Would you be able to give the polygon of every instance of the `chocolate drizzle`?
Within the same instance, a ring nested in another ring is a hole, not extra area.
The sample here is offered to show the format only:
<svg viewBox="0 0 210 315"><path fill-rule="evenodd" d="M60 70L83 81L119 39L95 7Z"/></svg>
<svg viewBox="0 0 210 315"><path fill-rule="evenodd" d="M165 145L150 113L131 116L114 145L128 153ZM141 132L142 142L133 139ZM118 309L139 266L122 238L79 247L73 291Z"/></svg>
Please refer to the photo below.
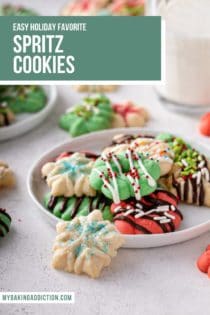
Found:
<svg viewBox="0 0 210 315"><path fill-rule="evenodd" d="M7 234L9 231L9 225L7 224L0 218L0 236L3 237L5 235L4 230L5 230ZM0 208L0 214L6 217L7 217L7 220L8 218L11 223L11 218L9 214L7 213L6 213L5 209Z"/></svg>
<svg viewBox="0 0 210 315"><path fill-rule="evenodd" d="M169 202L158 197L158 193L162 193L167 195L168 197L172 199L177 203L177 199L172 193L165 191L161 190L157 190L156 192L148 196L142 198L140 202L132 198L126 201L127 205L131 207L124 207L117 209L117 206L115 212L114 221L124 221L130 224L131 226L140 231L144 234L153 234L152 228L151 231L149 223L147 228L143 225L139 219L145 220L152 221L161 228L163 233L173 232L175 229L174 219L166 217L166 221L161 220L161 216L164 216L164 211L161 214L158 210L158 207L164 206L168 206L168 208L165 212L172 211L178 215L181 221L183 217L181 213L174 205L174 209L172 210L172 204ZM146 214L138 218L138 210L138 205L142 206L139 209ZM155 211L147 215L147 211L153 210ZM160 220L154 220L154 217L159 217ZM130 208L132 212L132 207L134 207L133 212L129 213ZM134 220L136 216L138 223ZM157 209L157 211L154 210Z"/></svg>
<svg viewBox="0 0 210 315"><path fill-rule="evenodd" d="M71 219L72 219L77 215L77 211L78 212L83 199L84 198L80 197L76 199L75 198L75 203L72 210Z"/></svg>
<svg viewBox="0 0 210 315"><path fill-rule="evenodd" d="M204 187L203 178L201 177L200 183L197 183L197 179L191 176L184 179L183 178L184 182L183 181L178 182L174 177L174 174L172 177L172 185L176 190L177 195L181 201L190 202L191 202L190 197L191 197L194 204L198 204L200 206L204 205L205 193ZM192 189L191 191L190 189L190 184ZM191 196L190 193L192 194L192 198ZM183 184L183 188L182 190L182 186Z"/></svg>
<svg viewBox="0 0 210 315"><path fill-rule="evenodd" d="M189 186L188 177L184 183L184 188L183 201L187 201L188 199L189 190Z"/></svg>
<svg viewBox="0 0 210 315"><path fill-rule="evenodd" d="M114 218L114 221L118 220L127 222L128 223L136 229L142 232L144 233L142 234L152 234L152 232L140 225L135 223L133 220L128 217L121 215L123 216L116 216L118 217Z"/></svg>
<svg viewBox="0 0 210 315"><path fill-rule="evenodd" d="M71 198L75 198L74 203L71 207L71 213L69 217L69 220L73 219L76 215L77 216L79 211L81 210L80 207L82 203L85 198L88 198L88 213L89 213L96 209L100 209L102 212L104 211L106 206L110 205L111 201L106 198L105 196L101 195L94 197L60 197L50 196L50 197L47 203L47 207L50 211L54 213L54 210L57 204L57 203L61 201L61 206L59 210L60 214L65 214L65 213L68 208L68 203Z"/></svg>
<svg viewBox="0 0 210 315"><path fill-rule="evenodd" d="M0 229L2 225L5 229L7 233L8 231L9 233L9 228L0 218ZM2 237L4 235L2 230Z"/></svg>
<svg viewBox="0 0 210 315"><path fill-rule="evenodd" d="M204 189L203 180L201 180L200 187L199 198L198 203L199 205L203 205L204 203L204 193L205 195Z"/></svg>
<svg viewBox="0 0 210 315"><path fill-rule="evenodd" d="M4 216L6 216L11 222L11 217L10 216L6 211L5 209L0 208L0 213L4 214Z"/></svg>
<svg viewBox="0 0 210 315"><path fill-rule="evenodd" d="M172 185L176 190L178 198L181 200L181 185L175 180L174 173L172 176Z"/></svg>
<svg viewBox="0 0 210 315"><path fill-rule="evenodd" d="M58 198L59 197L51 196L50 198L47 206L49 210L53 210L57 202Z"/></svg>
<svg viewBox="0 0 210 315"><path fill-rule="evenodd" d="M197 195L198 197L197 189L196 178L191 178L190 182L191 182L192 187L192 191L193 203L197 203Z"/></svg>

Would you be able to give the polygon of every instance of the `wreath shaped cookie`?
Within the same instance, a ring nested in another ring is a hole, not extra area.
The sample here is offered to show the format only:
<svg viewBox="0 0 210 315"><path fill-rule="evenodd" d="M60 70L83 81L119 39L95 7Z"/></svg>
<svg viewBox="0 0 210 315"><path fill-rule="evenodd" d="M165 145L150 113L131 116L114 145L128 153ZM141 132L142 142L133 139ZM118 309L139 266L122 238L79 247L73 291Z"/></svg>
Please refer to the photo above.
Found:
<svg viewBox="0 0 210 315"><path fill-rule="evenodd" d="M148 136L120 135L118 135L113 138L113 142L111 145L104 149L103 153L113 152L117 154L122 152L128 149L128 148L135 149L137 152L142 154L149 159L154 159L158 162L160 167L161 175L162 176L166 174L171 170L173 163L174 153L168 144L161 140L158 140Z"/></svg>
<svg viewBox="0 0 210 315"><path fill-rule="evenodd" d="M91 132L105 129L110 128L113 111L109 100L106 96L98 94L94 96L88 97L84 99L83 103L75 106L67 113L61 116L60 121L60 127L68 131L73 136L77 136Z"/></svg>
<svg viewBox="0 0 210 315"><path fill-rule="evenodd" d="M100 191L107 197L111 199L116 203L120 203L121 200L125 200L131 197L135 197L138 201L142 197L151 193L156 190L157 186L156 182L160 175L160 168L158 164L155 160L148 159L141 154L130 148L129 147L126 151L119 154L110 153L102 155L95 163L90 175L90 183L93 188Z"/></svg>
<svg viewBox="0 0 210 315"><path fill-rule="evenodd" d="M37 112L44 108L46 104L46 95L42 87L40 86L34 86L30 85L32 86L3 86L0 90L0 102L3 103L7 104L8 108L10 108L11 111L16 114L23 113L32 113Z"/></svg>
<svg viewBox="0 0 210 315"><path fill-rule="evenodd" d="M119 204L112 204L111 211L113 212L115 225L119 231L123 234L156 234L173 232L179 227L183 217L181 213L177 207L178 203L178 199L172 194L166 191L160 189L149 195L144 197L139 201L138 201L133 198L123 201Z"/></svg>

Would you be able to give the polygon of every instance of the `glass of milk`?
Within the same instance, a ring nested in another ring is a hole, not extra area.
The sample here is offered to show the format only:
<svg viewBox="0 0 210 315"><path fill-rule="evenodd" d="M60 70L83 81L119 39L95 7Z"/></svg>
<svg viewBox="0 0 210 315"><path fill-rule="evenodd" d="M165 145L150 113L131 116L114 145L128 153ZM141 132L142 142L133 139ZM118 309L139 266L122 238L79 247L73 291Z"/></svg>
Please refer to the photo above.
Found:
<svg viewBox="0 0 210 315"><path fill-rule="evenodd" d="M161 15L165 21L166 27L166 80L165 84L157 87L157 91L161 98L166 104L174 109L185 112L201 112L210 108L210 0L159 0L153 1L152 9L155 7L157 15Z"/></svg>

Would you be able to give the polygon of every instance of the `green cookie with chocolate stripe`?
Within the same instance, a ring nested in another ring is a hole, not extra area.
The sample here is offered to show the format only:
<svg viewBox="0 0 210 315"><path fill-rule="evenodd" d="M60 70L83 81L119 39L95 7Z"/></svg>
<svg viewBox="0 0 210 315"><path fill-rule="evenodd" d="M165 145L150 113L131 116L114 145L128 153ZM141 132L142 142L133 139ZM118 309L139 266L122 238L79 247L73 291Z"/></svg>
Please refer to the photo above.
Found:
<svg viewBox="0 0 210 315"><path fill-rule="evenodd" d="M113 215L110 211L111 201L101 194L94 197L74 197L76 196L70 197L54 197L49 193L44 196L44 206L52 213L57 217L62 219L66 221L70 221L76 216L87 216L91 212L96 209L100 210L102 213L104 221L105 220L113 221L112 220Z"/></svg>
<svg viewBox="0 0 210 315"><path fill-rule="evenodd" d="M7 214L5 209L0 208L0 237L4 237L9 231L11 223L11 218L9 214L8 213Z"/></svg>

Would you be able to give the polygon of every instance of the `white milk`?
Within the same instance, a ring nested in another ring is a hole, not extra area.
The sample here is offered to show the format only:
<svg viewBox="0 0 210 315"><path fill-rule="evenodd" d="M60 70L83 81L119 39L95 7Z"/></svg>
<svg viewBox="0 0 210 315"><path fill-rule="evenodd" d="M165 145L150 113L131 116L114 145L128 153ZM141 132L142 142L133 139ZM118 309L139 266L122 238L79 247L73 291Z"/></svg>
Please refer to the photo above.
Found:
<svg viewBox="0 0 210 315"><path fill-rule="evenodd" d="M210 105L210 0L175 0L165 1L161 0L158 12L162 15L166 22L166 82L165 86L159 86L158 89L161 95L169 100L184 104L187 106L194 105Z"/></svg>

